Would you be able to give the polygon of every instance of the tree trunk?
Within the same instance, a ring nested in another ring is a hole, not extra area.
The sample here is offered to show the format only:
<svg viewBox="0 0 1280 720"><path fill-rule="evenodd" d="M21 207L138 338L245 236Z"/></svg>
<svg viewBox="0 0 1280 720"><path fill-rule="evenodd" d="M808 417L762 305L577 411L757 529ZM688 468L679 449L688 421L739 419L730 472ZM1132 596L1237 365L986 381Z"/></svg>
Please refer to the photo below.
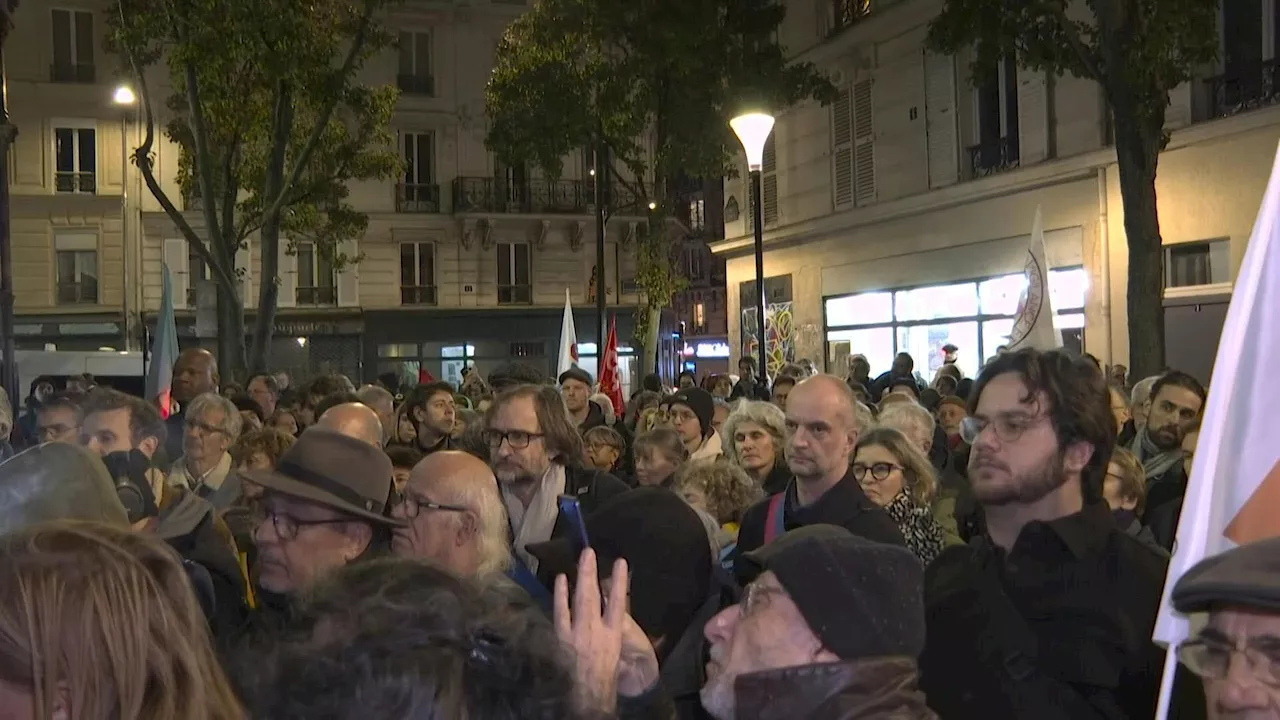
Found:
<svg viewBox="0 0 1280 720"><path fill-rule="evenodd" d="M278 299L278 285L276 281L279 271L278 263L279 231L278 222L268 222L262 229L260 236L261 241L260 286L258 305L251 348L250 367L253 373L270 372L270 352Z"/></svg>
<svg viewBox="0 0 1280 720"><path fill-rule="evenodd" d="M1155 184L1159 151L1163 143L1163 112L1159 118L1142 119L1118 107L1114 114L1115 137L1125 230L1129 252L1128 295L1127 299L1131 377L1138 379L1157 374L1164 369L1163 247L1160 232Z"/></svg>
<svg viewBox="0 0 1280 720"><path fill-rule="evenodd" d="M217 354L221 376L224 382L230 380L242 383L247 381L245 355L245 334L243 306L237 299L219 288L217 299L217 314L218 321Z"/></svg>
<svg viewBox="0 0 1280 720"><path fill-rule="evenodd" d="M641 381L646 374L658 372L657 363L662 308L650 305L645 308L648 317L645 336L643 340L642 353L642 363L639 374Z"/></svg>

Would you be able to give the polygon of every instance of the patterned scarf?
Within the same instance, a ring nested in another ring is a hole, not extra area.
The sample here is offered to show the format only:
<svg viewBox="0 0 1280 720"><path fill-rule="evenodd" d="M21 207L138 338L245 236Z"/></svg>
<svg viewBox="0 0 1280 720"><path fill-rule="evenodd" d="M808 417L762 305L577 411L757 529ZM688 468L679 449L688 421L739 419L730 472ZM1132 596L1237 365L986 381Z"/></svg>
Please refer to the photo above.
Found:
<svg viewBox="0 0 1280 720"><path fill-rule="evenodd" d="M1184 455L1180 447L1169 450L1161 450L1151 440L1148 434L1148 428L1144 427L1136 435L1129 448L1143 464L1144 474L1148 483L1164 475L1169 469L1183 461Z"/></svg>

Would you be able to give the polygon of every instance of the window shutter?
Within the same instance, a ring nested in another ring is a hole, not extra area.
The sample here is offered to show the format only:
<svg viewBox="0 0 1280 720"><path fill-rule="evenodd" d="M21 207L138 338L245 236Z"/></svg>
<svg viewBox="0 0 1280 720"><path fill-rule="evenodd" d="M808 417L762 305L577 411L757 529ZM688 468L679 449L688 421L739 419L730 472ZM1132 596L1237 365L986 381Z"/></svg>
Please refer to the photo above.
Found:
<svg viewBox="0 0 1280 720"><path fill-rule="evenodd" d="M358 290L358 264L354 261L358 255L357 240L351 239L340 243L339 252L347 257L348 261L343 270L338 273L337 282L337 304L341 307L358 307L359 303Z"/></svg>
<svg viewBox="0 0 1280 720"><path fill-rule="evenodd" d="M849 89L845 88L840 90L832 106L833 201L836 208L852 205L854 198L853 173L853 146L852 97Z"/></svg>
<svg viewBox="0 0 1280 720"><path fill-rule="evenodd" d="M297 282L298 278L297 259L296 255L288 253L289 242L287 238L280 237L278 243L278 267L279 279L277 303L277 307L295 307L297 303Z"/></svg>
<svg viewBox="0 0 1280 720"><path fill-rule="evenodd" d="M865 80L855 84L853 90L853 124L854 146L853 170L855 200L858 205L874 202L876 195L874 156L874 135L872 89L872 80Z"/></svg>
<svg viewBox="0 0 1280 720"><path fill-rule="evenodd" d="M238 270L241 296L241 300L244 307L249 307L253 300L252 281L252 266L251 262L252 254L251 247L246 239L243 247L238 249L235 256L235 265Z"/></svg>
<svg viewBox="0 0 1280 720"><path fill-rule="evenodd" d="M1047 102L1047 73L1031 71L1020 68L1017 70L1018 80L1017 89L1018 117L1019 159L1021 166L1045 160L1049 155L1049 122Z"/></svg>
<svg viewBox="0 0 1280 720"><path fill-rule="evenodd" d="M168 267L172 284L173 302L174 309L187 309L187 290L190 285L189 270L189 246L187 240L183 238L170 238L164 240L163 253L163 262Z"/></svg>
<svg viewBox="0 0 1280 720"><path fill-rule="evenodd" d="M959 161L957 117L955 110L955 61L953 56L925 53L926 112L926 124L930 188L938 188L957 183L959 174Z"/></svg>

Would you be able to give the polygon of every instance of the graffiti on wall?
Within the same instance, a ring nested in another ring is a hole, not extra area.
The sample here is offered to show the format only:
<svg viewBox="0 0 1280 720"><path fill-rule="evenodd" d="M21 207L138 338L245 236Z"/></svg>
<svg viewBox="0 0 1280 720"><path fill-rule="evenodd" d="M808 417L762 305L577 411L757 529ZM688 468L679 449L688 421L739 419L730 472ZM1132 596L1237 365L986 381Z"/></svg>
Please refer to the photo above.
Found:
<svg viewBox="0 0 1280 720"><path fill-rule="evenodd" d="M795 362L795 330L793 310L791 301L766 304L765 313L766 353L768 366L766 372L772 378L785 363ZM742 308L742 320L741 331L743 356L758 357L757 331L758 327L757 308L752 306Z"/></svg>

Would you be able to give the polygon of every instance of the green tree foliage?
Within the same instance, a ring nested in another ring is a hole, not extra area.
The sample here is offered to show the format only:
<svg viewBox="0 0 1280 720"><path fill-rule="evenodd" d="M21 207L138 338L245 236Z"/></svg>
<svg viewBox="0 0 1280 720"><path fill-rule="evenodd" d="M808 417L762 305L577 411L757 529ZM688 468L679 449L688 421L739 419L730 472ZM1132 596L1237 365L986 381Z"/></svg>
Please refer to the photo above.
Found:
<svg viewBox="0 0 1280 720"><path fill-rule="evenodd" d="M540 168L553 178L560 174L564 158L576 150L603 146L607 149L609 182L634 197L653 201L658 207L650 216L664 217L678 201L678 178L715 178L734 175L741 148L726 123L747 97L779 112L807 98L829 101L835 93L831 83L809 63L789 63L773 37L786 11L770 0L541 0L508 28L498 47L496 63L485 94L490 125L486 143L503 161ZM645 295L645 306L637 312L638 340L644 344L646 367L653 367L656 350L656 322L650 322L682 286L670 260L670 232L651 221L651 231L638 241L638 282Z"/></svg>
<svg viewBox="0 0 1280 720"><path fill-rule="evenodd" d="M399 92L393 87L361 84L356 77L366 62L390 46L392 39L377 20L391 0L117 0L113 13L112 44L127 59L140 90L146 122L144 143L132 154L149 189L208 267L218 286L219 354L225 371L236 375L267 368L277 303L278 249L282 241L292 253L298 241L313 241L317 252L338 267L360 260L340 253L341 243L364 233L368 218L347 203L349 181L390 178L400 166L388 125ZM165 67L171 94L158 100L166 107L164 132L182 149L177 179L185 198L201 198L200 222L190 222L157 180L152 154L157 118L148 70L155 66ZM255 235L260 238L259 295L250 357L246 363L244 313L238 287L245 268L236 268L235 255Z"/></svg>
<svg viewBox="0 0 1280 720"><path fill-rule="evenodd" d="M1170 92L1215 59L1218 41L1216 0L1091 0L1069 4L1066 0L1047 0L1010 4L994 0L946 0L943 11L930 25L929 45L940 52L954 53L965 48L972 48L974 77L981 77L1001 58L1015 56L1020 67L1092 80L1099 84L1111 113L1129 252L1128 312L1131 365L1136 378L1154 374L1163 368L1163 260L1155 187L1158 156L1168 140L1164 127Z"/></svg>

